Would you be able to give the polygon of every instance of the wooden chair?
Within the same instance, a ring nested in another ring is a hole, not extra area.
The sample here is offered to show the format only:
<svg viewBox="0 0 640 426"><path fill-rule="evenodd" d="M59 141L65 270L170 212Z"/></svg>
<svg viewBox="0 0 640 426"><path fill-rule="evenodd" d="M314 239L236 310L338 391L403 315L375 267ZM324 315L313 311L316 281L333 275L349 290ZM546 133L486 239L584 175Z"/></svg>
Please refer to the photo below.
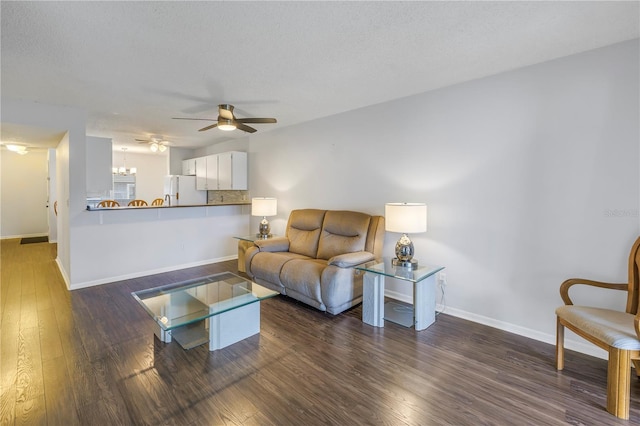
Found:
<svg viewBox="0 0 640 426"><path fill-rule="evenodd" d="M102 201L98 203L97 207L99 208L104 207L119 207L120 205L117 201L113 200L102 200Z"/></svg>
<svg viewBox="0 0 640 426"><path fill-rule="evenodd" d="M162 206L164 202L165 201L161 198L157 198L153 200L151 205L154 206Z"/></svg>
<svg viewBox="0 0 640 426"><path fill-rule="evenodd" d="M639 308L640 298L640 236L634 243L629 256L629 282L622 284L607 283L583 279L571 278L561 284L560 293L565 305L557 309L556 368L561 371L564 367L564 326L570 330L608 352L607 399L607 411L621 419L629 419L631 361L636 366L636 372L640 377L640 312ZM568 294L570 287L576 284L582 284L590 286L627 292L627 303L625 312L584 306L574 306Z"/></svg>
<svg viewBox="0 0 640 426"><path fill-rule="evenodd" d="M147 202L145 200L137 199L133 199L135 200L131 200L128 204L128 206L148 206Z"/></svg>

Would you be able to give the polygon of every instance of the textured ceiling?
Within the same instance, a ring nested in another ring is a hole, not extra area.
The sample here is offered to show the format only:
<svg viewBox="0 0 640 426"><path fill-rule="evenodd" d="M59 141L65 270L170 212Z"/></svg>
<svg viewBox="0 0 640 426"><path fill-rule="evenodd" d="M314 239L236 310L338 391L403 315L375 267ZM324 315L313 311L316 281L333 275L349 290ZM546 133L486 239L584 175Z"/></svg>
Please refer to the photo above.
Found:
<svg viewBox="0 0 640 426"><path fill-rule="evenodd" d="M196 148L247 135L242 132L196 131L208 122L171 120L175 117L216 118L218 103L235 104L237 116L277 117L279 123L254 125L262 132L462 82L575 53L639 37L639 2L205 2L1 2L1 96L83 108L88 111L87 134L113 138L115 147L135 143L134 139L160 135L177 146Z"/></svg>

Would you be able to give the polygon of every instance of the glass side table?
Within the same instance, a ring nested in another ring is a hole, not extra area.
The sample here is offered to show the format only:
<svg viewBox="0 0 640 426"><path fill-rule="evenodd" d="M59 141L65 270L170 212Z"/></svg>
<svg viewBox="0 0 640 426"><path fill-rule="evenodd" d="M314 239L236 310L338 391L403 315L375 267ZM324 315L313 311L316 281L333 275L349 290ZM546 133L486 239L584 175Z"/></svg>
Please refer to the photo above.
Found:
<svg viewBox="0 0 640 426"><path fill-rule="evenodd" d="M425 329L435 322L436 286L436 274L445 267L430 265L423 265L411 270L406 268L392 265L391 258L384 258L382 262L373 261L355 267L355 269L364 272L363 293L363 322L376 327L384 327L384 320L391 321L407 327L413 326L417 332ZM392 278L413 283L413 306L408 305L393 301L384 303L384 277Z"/></svg>
<svg viewBox="0 0 640 426"><path fill-rule="evenodd" d="M238 272L246 272L245 263L245 255L246 251L249 247L253 246L254 241L260 240L265 238L260 237L255 234L243 236L234 236L234 238L239 240L238 243ZM268 239L272 238L277 237L277 235L269 235Z"/></svg>

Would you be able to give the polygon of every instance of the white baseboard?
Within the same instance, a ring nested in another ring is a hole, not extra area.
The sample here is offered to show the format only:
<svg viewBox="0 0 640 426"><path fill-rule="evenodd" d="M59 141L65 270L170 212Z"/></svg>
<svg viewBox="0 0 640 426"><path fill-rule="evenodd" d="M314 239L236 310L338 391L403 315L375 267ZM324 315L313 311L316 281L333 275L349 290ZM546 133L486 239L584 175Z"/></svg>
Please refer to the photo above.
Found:
<svg viewBox="0 0 640 426"><path fill-rule="evenodd" d="M63 267L59 257L56 257L55 261L58 267L58 269L63 279L68 290L70 290L70 281L68 276L66 272Z"/></svg>
<svg viewBox="0 0 640 426"><path fill-rule="evenodd" d="M446 307L444 313L505 331L546 343L550 344L555 346L556 339L555 335L550 334L490 318L460 310L455 308ZM565 334L565 348L571 350L602 359L608 359L608 353L592 344L570 339ZM442 311L442 306L437 306L438 311ZM555 315L552 311L550 315Z"/></svg>
<svg viewBox="0 0 640 426"><path fill-rule="evenodd" d="M555 335L553 335L491 318L450 307L445 307L439 304L435 307L438 312L442 312L444 308L444 313L453 316L481 324L512 333L535 340L554 345L556 340ZM565 336L565 348L571 350L602 359L608 359L608 353L594 345L581 341L570 339L567 332ZM385 290L385 296L411 304L413 303L412 296L405 293ZM555 315L552 311L550 315Z"/></svg>
<svg viewBox="0 0 640 426"><path fill-rule="evenodd" d="M25 238L44 237L49 235L46 233L36 233L34 234L22 234L18 235L4 236L0 237L0 239L4 240L9 239L20 239Z"/></svg>
<svg viewBox="0 0 640 426"><path fill-rule="evenodd" d="M188 268L237 259L237 255L231 255L229 256L221 257L183 264L170 266L156 269L115 276L108 277L97 280L75 283L70 286L67 282L68 290L74 290L125 280L151 275L174 271Z"/></svg>

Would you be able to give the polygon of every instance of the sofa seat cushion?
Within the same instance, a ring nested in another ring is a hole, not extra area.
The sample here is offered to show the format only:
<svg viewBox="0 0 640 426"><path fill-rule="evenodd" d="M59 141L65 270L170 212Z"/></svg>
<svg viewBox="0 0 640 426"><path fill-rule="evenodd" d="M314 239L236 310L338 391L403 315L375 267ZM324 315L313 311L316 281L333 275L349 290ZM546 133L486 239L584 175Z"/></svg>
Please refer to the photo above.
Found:
<svg viewBox="0 0 640 426"><path fill-rule="evenodd" d="M280 277L281 282L287 289L287 294L308 304L310 300L315 302L315 306L323 305L321 290L321 280L322 272L327 266L326 260L310 259L292 259L283 265ZM303 296L303 298L297 297L297 295Z"/></svg>
<svg viewBox="0 0 640 426"><path fill-rule="evenodd" d="M285 264L293 259L310 259L307 257L299 254L287 252L259 252L252 257L251 264L251 271L253 276L258 279L268 281L278 286L285 287L280 279L282 269Z"/></svg>

